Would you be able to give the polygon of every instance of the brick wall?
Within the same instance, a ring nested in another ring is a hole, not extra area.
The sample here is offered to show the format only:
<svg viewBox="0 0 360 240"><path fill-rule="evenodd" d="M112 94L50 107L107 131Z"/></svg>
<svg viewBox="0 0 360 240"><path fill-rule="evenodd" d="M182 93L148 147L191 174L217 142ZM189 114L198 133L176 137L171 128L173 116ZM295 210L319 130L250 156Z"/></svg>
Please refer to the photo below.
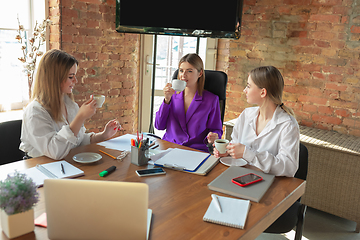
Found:
<svg viewBox="0 0 360 240"><path fill-rule="evenodd" d="M360 0L245 0L242 27L242 37L238 40L219 40L218 51L217 69L227 72L229 76L228 93L225 120L236 118L244 108L249 106L242 91L247 79L247 72L260 65L273 65L280 69L285 79L284 102L294 110L301 125L333 130L348 134L360 136L359 86L360 20ZM118 118L127 132L133 132L137 129L138 116L139 44L139 34L120 34L115 31L115 0L49 0L49 12L53 23L50 30L50 47L64 50L76 56L80 63L78 74L79 82L74 90L76 101L80 104L93 93L101 93L107 96L105 104L92 119L86 122L86 127L92 131L100 131L106 122L114 117Z"/></svg>
<svg viewBox="0 0 360 240"><path fill-rule="evenodd" d="M53 22L50 31L50 48L56 48L61 49L75 56L79 62L79 66L77 76L78 82L74 90L75 100L80 105L93 94L102 94L106 96L106 100L102 108L98 109L95 115L85 123L86 128L90 131L98 132L103 130L103 128L108 121L114 118L118 119L125 131L124 133L132 133L137 130L138 114L139 50L139 35L133 34L123 34L115 32L115 0L49 0L49 13L50 17Z"/></svg>
<svg viewBox="0 0 360 240"><path fill-rule="evenodd" d="M285 79L284 103L294 109L300 124L317 128L333 130L347 134L360 136L360 120L359 101L360 84L359 80L360 72L360 9L359 0L245 0L244 5L241 38L237 40L219 40L218 58L217 69L228 73L229 78L227 102L225 120L236 118L244 108L248 107L245 96L242 91L245 86L247 74L251 69L263 65L272 65L280 69Z"/></svg>

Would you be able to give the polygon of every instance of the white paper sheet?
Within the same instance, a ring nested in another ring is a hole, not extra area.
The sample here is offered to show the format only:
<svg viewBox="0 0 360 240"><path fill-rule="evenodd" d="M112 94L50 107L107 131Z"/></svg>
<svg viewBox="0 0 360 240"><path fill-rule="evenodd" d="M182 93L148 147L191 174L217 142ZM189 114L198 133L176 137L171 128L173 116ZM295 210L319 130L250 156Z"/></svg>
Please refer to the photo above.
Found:
<svg viewBox="0 0 360 240"><path fill-rule="evenodd" d="M103 142L97 143L97 144L105 147L111 149L113 149L121 151L131 151L131 139L136 139L136 135L128 134L127 134L120 136Z"/></svg>

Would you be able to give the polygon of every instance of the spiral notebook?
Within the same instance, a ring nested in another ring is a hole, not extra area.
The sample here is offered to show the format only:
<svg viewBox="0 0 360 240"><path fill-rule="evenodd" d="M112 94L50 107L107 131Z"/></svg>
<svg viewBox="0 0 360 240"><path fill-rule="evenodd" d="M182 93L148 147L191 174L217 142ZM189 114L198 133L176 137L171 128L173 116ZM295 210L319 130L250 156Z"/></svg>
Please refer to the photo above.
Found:
<svg viewBox="0 0 360 240"><path fill-rule="evenodd" d="M250 200L238 199L220 196L217 196L219 202L221 207L221 213L216 205L214 199L210 204L203 218L204 221L210 222L223 225L237 228L244 229L245 224L250 207Z"/></svg>
<svg viewBox="0 0 360 240"><path fill-rule="evenodd" d="M32 178L32 179L38 187L39 187L43 186L45 178L46 179L69 178L73 178L78 177L84 175L84 172L80 169L71 164L64 160L43 164L39 164L34 167L20 171L23 173L27 174L28 177Z"/></svg>

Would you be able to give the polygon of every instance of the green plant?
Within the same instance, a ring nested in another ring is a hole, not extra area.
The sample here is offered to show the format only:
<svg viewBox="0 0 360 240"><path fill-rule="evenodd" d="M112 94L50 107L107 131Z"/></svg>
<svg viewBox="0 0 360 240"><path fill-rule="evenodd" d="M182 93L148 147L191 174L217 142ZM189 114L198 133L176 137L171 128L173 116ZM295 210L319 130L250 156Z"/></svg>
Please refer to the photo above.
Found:
<svg viewBox="0 0 360 240"><path fill-rule="evenodd" d="M13 175L8 175L4 181L0 181L0 208L4 210L8 215L24 212L31 209L39 200L39 195L37 191L37 187L31 178L27 178L26 174L20 173L16 171Z"/></svg>

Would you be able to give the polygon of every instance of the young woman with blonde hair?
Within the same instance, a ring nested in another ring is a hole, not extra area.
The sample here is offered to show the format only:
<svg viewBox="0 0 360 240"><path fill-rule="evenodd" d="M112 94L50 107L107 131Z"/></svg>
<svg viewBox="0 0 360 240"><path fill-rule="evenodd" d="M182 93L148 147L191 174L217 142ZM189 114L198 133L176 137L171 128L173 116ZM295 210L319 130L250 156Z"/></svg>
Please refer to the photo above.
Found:
<svg viewBox="0 0 360 240"><path fill-rule="evenodd" d="M76 74L78 65L78 61L72 56L61 50L53 49L44 54L39 64L32 94L31 101L24 111L23 118L20 149L25 152L31 157L36 157L44 155L57 160L64 158L72 148L82 145L99 142L107 139L113 136L117 131L120 126L116 120L112 120L107 123L103 132L97 133L86 133L86 129L84 126L84 121L96 113L96 102L92 97L88 100L80 107L74 102L72 91L77 81Z"/></svg>
<svg viewBox="0 0 360 240"><path fill-rule="evenodd" d="M280 176L286 176L293 177L298 168L300 136L298 124L294 116L294 112L282 102L282 97L284 85L284 81L282 76L278 69L272 66L266 66L253 69L249 74L247 85L244 90L248 103L258 105L258 107L250 107L245 109L238 118L233 130L231 143L227 147L227 153L221 154L214 148L214 153L215 157L222 157L230 155L234 159L244 158L249 164L255 166L265 172Z"/></svg>
<svg viewBox="0 0 360 240"><path fill-rule="evenodd" d="M179 64L179 68L178 79L186 82L185 90L177 94L169 82L163 89L164 95L164 101L156 114L155 127L160 130L167 130L163 139L175 143L208 152L207 144L213 142L222 136L222 126L219 102L219 97L210 92L204 90L205 77L203 63L200 57L196 54L187 54L180 59Z"/></svg>

